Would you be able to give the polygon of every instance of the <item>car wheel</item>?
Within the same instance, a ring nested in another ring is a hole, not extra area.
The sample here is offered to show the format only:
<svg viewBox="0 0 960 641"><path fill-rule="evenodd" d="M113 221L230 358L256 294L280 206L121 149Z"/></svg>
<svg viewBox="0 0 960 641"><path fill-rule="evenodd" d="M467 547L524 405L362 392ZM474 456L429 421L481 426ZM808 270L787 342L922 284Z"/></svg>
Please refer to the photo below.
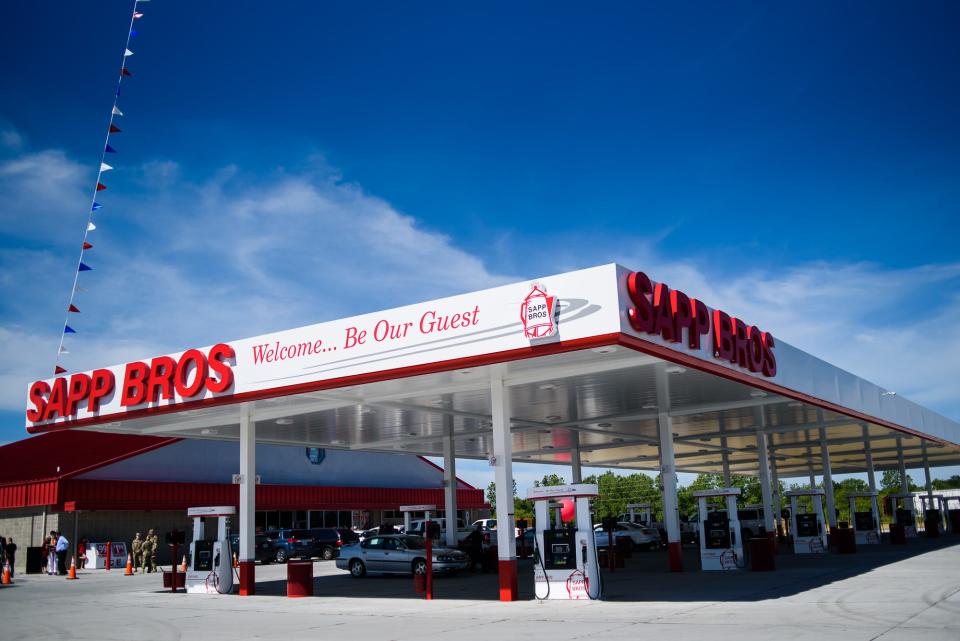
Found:
<svg viewBox="0 0 960 641"><path fill-rule="evenodd" d="M331 547L325 546L322 550L321 555L322 560L331 560L335 557L334 551Z"/></svg>
<svg viewBox="0 0 960 641"><path fill-rule="evenodd" d="M281 564L286 563L287 559L287 554L285 550L281 548L276 551L275 559L277 563Z"/></svg>
<svg viewBox="0 0 960 641"><path fill-rule="evenodd" d="M366 575L366 569L364 563L358 559L353 559L349 565L349 569L350 573L353 578L360 578Z"/></svg>
<svg viewBox="0 0 960 641"><path fill-rule="evenodd" d="M412 570L413 574L420 575L426 575L427 571L426 562L424 559L415 559L412 564Z"/></svg>

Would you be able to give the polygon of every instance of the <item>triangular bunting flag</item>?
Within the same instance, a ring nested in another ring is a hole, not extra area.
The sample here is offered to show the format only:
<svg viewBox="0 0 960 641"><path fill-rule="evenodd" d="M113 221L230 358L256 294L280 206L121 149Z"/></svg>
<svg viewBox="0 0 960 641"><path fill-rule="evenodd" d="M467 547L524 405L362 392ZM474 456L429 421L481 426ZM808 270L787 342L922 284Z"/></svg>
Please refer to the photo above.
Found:
<svg viewBox="0 0 960 641"><path fill-rule="evenodd" d="M120 133L122 130L115 126L116 125L111 124L109 129L109 133Z"/></svg>
<svg viewBox="0 0 960 641"><path fill-rule="evenodd" d="M56 375L60 374L65 373L68 371L62 367L58 365L55 367L54 374Z"/></svg>
<svg viewBox="0 0 960 641"><path fill-rule="evenodd" d="M94 202L91 208L91 211L96 211L102 208L103 206L102 204L95 202Z"/></svg>
<svg viewBox="0 0 960 641"><path fill-rule="evenodd" d="M96 191L102 191L107 189L107 187L101 183L99 182L98 182L96 187Z"/></svg>
<svg viewBox="0 0 960 641"><path fill-rule="evenodd" d="M132 73L125 67L124 66L121 70L121 76L123 76L132 77Z"/></svg>
<svg viewBox="0 0 960 641"><path fill-rule="evenodd" d="M76 333L76 331L68 325L65 325L64 334L71 333Z"/></svg>
<svg viewBox="0 0 960 641"><path fill-rule="evenodd" d="M78 285L76 285L74 289L75 292L87 292L87 289Z"/></svg>
<svg viewBox="0 0 960 641"><path fill-rule="evenodd" d="M96 230L96 227L94 223L92 222L88 222L87 232L88 230L88 232Z"/></svg>
<svg viewBox="0 0 960 641"><path fill-rule="evenodd" d="M113 167L105 163L101 163L100 170L102 172L104 172L109 171L113 169Z"/></svg>
<svg viewBox="0 0 960 641"><path fill-rule="evenodd" d="M80 261L78 271L90 271L93 269Z"/></svg>
<svg viewBox="0 0 960 641"><path fill-rule="evenodd" d="M68 312L73 313L81 313L79 309L73 304L71 303L68 309Z"/></svg>
<svg viewBox="0 0 960 641"><path fill-rule="evenodd" d="M144 14L139 12L134 12L133 17L134 20L142 18Z"/></svg>
<svg viewBox="0 0 960 641"><path fill-rule="evenodd" d="M62 344L59 349L59 354L69 354L69 352Z"/></svg>
<svg viewBox="0 0 960 641"><path fill-rule="evenodd" d="M120 109L116 106L114 106L112 110L112 115L120 116L124 115Z"/></svg>
<svg viewBox="0 0 960 641"><path fill-rule="evenodd" d="M83 250L88 250L93 248L93 246L91 243L84 241L83 246Z"/></svg>
<svg viewBox="0 0 960 641"><path fill-rule="evenodd" d="M128 49L125 49L124 57L128 57L134 55L134 54L135 53Z"/></svg>
<svg viewBox="0 0 960 641"><path fill-rule="evenodd" d="M105 153L117 153L117 151L108 144L105 147Z"/></svg>

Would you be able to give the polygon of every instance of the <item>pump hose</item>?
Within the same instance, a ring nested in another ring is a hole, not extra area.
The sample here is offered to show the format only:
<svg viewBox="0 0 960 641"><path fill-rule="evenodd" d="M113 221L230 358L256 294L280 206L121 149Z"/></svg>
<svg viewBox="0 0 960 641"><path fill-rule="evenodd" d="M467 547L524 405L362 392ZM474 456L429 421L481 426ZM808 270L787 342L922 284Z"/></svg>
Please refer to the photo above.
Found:
<svg viewBox="0 0 960 641"><path fill-rule="evenodd" d="M540 566L543 572L547 588L547 594L542 598L536 595L536 585L535 588L535 596L538 600L542 601L549 598L551 589L549 579L537 542L536 538L534 538L534 551L536 559Z"/></svg>

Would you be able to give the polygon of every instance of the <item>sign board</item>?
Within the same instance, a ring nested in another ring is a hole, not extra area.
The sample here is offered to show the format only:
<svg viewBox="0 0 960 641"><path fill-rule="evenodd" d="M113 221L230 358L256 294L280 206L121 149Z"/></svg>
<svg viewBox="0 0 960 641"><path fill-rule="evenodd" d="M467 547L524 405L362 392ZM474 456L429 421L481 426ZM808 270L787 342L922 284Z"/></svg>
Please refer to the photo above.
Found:
<svg viewBox="0 0 960 641"><path fill-rule="evenodd" d="M409 505L407 506L400 506L398 511L405 512L437 512L437 505Z"/></svg>
<svg viewBox="0 0 960 641"><path fill-rule="evenodd" d="M213 506L211 507L200 507L188 508L187 513L187 517L202 517L225 516L232 516L236 514L236 508L233 506Z"/></svg>
<svg viewBox="0 0 960 641"><path fill-rule="evenodd" d="M86 549L85 553L87 561L85 567L89 569L106 569L107 542L99 543L88 543ZM125 568L127 560L128 552L125 542L110 542L110 568Z"/></svg>
<svg viewBox="0 0 960 641"><path fill-rule="evenodd" d="M740 488L719 488L717 489L699 490L693 492L693 497L709 497L732 496L738 496L742 493Z"/></svg>
<svg viewBox="0 0 960 641"><path fill-rule="evenodd" d="M563 497L592 497L598 495L598 486L595 484L570 484L566 485L533 487L528 489L526 499L540 500Z"/></svg>
<svg viewBox="0 0 960 641"><path fill-rule="evenodd" d="M232 484L238 485L243 482L243 474L232 474ZM256 474L255 479L255 484L258 485L261 483L261 476Z"/></svg>

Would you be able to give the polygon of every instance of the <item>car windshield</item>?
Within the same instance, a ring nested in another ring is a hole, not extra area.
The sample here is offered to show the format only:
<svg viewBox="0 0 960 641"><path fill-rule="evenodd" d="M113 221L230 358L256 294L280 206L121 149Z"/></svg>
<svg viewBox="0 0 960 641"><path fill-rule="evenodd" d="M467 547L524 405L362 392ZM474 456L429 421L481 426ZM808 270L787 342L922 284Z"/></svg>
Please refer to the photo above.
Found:
<svg viewBox="0 0 960 641"><path fill-rule="evenodd" d="M402 539L407 548L417 550L426 548L425 547L424 539L422 537L410 536L406 536L401 538Z"/></svg>

